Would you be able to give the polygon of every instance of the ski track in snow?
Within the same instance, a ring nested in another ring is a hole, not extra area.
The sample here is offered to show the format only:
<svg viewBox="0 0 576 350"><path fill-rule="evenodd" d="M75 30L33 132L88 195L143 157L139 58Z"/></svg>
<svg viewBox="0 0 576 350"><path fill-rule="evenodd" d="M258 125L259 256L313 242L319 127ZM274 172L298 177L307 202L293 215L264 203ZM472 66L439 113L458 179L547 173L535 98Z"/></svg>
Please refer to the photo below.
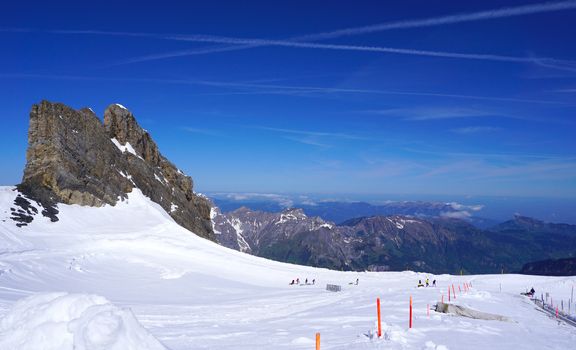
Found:
<svg viewBox="0 0 576 350"><path fill-rule="evenodd" d="M30 226L19 229L8 218L16 192L7 187L0 187L0 318L6 315L17 300L40 292L62 292L101 295L118 307L128 307L147 330L170 349L310 349L314 347L316 331L321 333L322 349L570 349L576 344L576 328L555 321L541 312L526 298L518 294L534 286L537 296L548 291L557 300L570 298L570 287L576 284L576 277L544 277L512 275L451 276L409 272L365 273L332 271L275 262L234 251L195 236L176 224L162 208L151 202L137 189L115 207L90 208L77 206L59 205L59 223L52 223L38 215ZM426 315L427 303L432 307L453 283L457 292L455 303L486 312L498 314L511 318L513 322L476 320L431 312L430 317ZM384 339L369 337L376 332L375 297L381 297ZM408 306L410 295L414 300L414 329L408 329ZM417 280L437 279L438 287L415 288ZM288 286L289 281L298 277L302 282L316 278L316 285ZM342 291L335 293L324 290L327 283L342 285ZM473 288L469 293L457 293L464 282L472 282ZM349 285L357 278L361 279L359 285Z"/></svg>

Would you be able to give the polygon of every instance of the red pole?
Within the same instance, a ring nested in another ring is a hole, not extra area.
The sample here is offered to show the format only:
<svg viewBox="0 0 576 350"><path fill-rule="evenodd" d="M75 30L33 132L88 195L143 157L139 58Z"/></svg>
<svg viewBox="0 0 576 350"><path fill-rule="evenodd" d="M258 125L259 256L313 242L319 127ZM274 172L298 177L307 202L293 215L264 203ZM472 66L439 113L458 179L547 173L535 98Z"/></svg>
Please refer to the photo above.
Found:
<svg viewBox="0 0 576 350"><path fill-rule="evenodd" d="M557 319L559 315L558 306L556 308L556 317Z"/></svg>
<svg viewBox="0 0 576 350"><path fill-rule="evenodd" d="M452 285L452 290L454 299L456 299L455 288L453 283Z"/></svg>
<svg viewBox="0 0 576 350"><path fill-rule="evenodd" d="M450 287L448 287L448 299L449 303L451 300L450 291Z"/></svg>
<svg viewBox="0 0 576 350"><path fill-rule="evenodd" d="M410 296L410 304L409 311L410 317L409 322L409 326L410 330L412 328L413 312L412 310L413 306L412 300L412 296Z"/></svg>
<svg viewBox="0 0 576 350"><path fill-rule="evenodd" d="M377 311L378 329L378 336L379 338L382 336L381 325L381 320L380 303L380 298L377 298Z"/></svg>

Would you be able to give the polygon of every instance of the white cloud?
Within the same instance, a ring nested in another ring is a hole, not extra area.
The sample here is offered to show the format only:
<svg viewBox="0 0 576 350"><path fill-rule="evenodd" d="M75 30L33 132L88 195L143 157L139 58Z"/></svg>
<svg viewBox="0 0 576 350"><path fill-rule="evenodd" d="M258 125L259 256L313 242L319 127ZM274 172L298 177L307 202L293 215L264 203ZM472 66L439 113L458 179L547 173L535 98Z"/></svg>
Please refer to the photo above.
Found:
<svg viewBox="0 0 576 350"><path fill-rule="evenodd" d="M404 120L417 121L424 121L442 119L471 118L500 115L502 113L471 108L451 107L419 107L415 108L394 108L390 109L366 111L366 113L388 116L402 117Z"/></svg>
<svg viewBox="0 0 576 350"><path fill-rule="evenodd" d="M484 207L484 205L466 205L455 202L450 202L452 203L448 203L454 210L461 211L471 210L472 211L479 211L483 209Z"/></svg>
<svg viewBox="0 0 576 350"><path fill-rule="evenodd" d="M455 133L464 134L482 133L499 131L502 129L497 127L481 126L470 126L472 127L467 127L452 129L451 131Z"/></svg>
<svg viewBox="0 0 576 350"><path fill-rule="evenodd" d="M471 217L471 214L467 211L458 211L454 212L443 212L439 215L442 217L447 218L462 219L466 219Z"/></svg>
<svg viewBox="0 0 576 350"><path fill-rule="evenodd" d="M189 127L183 127L182 129L188 132L192 133L201 134L209 136L222 136L220 133L214 130L197 128Z"/></svg>

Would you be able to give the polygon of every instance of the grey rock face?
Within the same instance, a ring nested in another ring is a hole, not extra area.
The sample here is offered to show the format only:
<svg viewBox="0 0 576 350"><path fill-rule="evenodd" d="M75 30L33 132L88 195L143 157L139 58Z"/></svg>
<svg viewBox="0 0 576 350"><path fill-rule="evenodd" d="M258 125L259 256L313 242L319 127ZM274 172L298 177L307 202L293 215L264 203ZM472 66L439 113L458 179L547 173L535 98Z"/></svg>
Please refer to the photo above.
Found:
<svg viewBox="0 0 576 350"><path fill-rule="evenodd" d="M30 115L27 157L22 184L41 199L72 204L99 206L106 204L115 204L119 197L124 198L132 189L132 183L120 174L119 170L127 168L127 161L109 139L96 115L89 110L76 111L62 104L54 104L44 101L38 105L33 106Z"/></svg>
<svg viewBox="0 0 576 350"><path fill-rule="evenodd" d="M317 217L309 217L300 209L292 209L277 213L253 211L247 208L241 208L234 211L217 215L218 220L214 220L215 230L222 233L217 237L221 243L235 249L239 244L233 240L241 240L251 248L246 252L280 261L345 270L397 271L407 269L437 273L497 273L504 267L509 271L517 271L527 262L560 256L573 258L576 250L576 225L544 223L530 218L518 217L495 227L490 231L481 230L462 220L446 218L422 218L400 215L362 217L346 221L338 226ZM572 260L563 260L562 266L549 268L562 274Z"/></svg>
<svg viewBox="0 0 576 350"><path fill-rule="evenodd" d="M104 125L90 109L76 111L62 104L44 101L33 106L30 115L27 161L22 182L18 189L29 197L41 203L43 207L54 209L55 203L77 204L90 206L115 205L118 200L124 200L135 186L153 201L159 204L182 226L205 238L215 240L210 220L210 204L206 199L194 193L192 179L181 172L161 154L148 132L140 127L131 113L121 105L111 105L105 110Z"/></svg>
<svg viewBox="0 0 576 350"><path fill-rule="evenodd" d="M278 213L254 211L244 207L222 215L217 209L213 209L213 219L214 227L219 243L230 248L279 261L341 269L349 269L350 262L340 244L345 241L342 233L333 223L327 222L318 217L309 217L300 209L288 209Z"/></svg>

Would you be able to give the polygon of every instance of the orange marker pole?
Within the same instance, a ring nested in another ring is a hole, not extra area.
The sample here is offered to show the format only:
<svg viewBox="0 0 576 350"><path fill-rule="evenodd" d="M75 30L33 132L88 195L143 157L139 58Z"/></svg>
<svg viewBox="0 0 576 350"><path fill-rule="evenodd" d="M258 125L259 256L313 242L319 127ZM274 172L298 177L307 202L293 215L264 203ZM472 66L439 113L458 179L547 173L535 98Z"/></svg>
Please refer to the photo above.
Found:
<svg viewBox="0 0 576 350"><path fill-rule="evenodd" d="M380 300L380 298L377 298L377 312L378 330L378 335L379 339L382 335L381 324Z"/></svg>
<svg viewBox="0 0 576 350"><path fill-rule="evenodd" d="M413 312L413 307L412 296L410 296L409 316L409 326L410 330L412 328Z"/></svg>
<svg viewBox="0 0 576 350"><path fill-rule="evenodd" d="M316 350L320 350L320 333L316 333Z"/></svg>

